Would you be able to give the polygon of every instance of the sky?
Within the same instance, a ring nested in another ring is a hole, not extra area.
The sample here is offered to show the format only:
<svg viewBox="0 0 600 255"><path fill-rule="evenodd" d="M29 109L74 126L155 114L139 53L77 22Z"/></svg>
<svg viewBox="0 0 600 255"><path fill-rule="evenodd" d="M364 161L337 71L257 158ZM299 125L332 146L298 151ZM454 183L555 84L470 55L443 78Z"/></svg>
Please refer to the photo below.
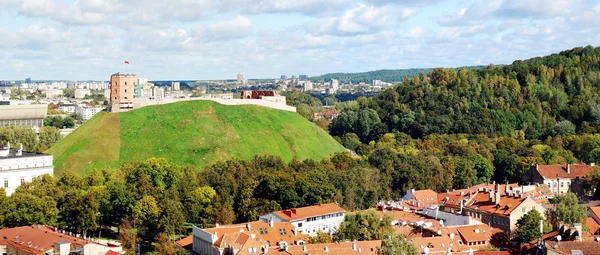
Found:
<svg viewBox="0 0 600 255"><path fill-rule="evenodd" d="M384 69L447 67L511 63L515 60L547 55L575 47L589 45L600 46L600 0L276 0L0 0L0 80L22 80L30 76L33 80L108 80L112 73L133 73L151 80L189 80L234 79L238 73L245 73L247 78L276 78L283 74L290 76L304 74L312 76L333 72L357 72Z"/></svg>

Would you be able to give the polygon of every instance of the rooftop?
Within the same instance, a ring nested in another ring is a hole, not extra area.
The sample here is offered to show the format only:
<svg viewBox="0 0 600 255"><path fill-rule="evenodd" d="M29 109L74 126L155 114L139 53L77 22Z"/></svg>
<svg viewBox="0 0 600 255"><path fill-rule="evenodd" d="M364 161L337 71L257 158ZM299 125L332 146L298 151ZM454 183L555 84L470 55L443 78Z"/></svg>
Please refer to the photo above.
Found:
<svg viewBox="0 0 600 255"><path fill-rule="evenodd" d="M578 177L581 178L593 171L593 167L582 163L578 164L556 165L536 165L536 170L543 178L548 179L552 179L557 177L562 178L567 178L574 179Z"/></svg>
<svg viewBox="0 0 600 255"><path fill-rule="evenodd" d="M316 244L312 244L292 246L288 246L287 251L283 249L271 249L266 253L270 255L272 254L299 255L309 254L314 255L334 255L357 254L370 254L374 255L378 253L378 250L381 245L381 241L377 240L372 241L346 242L336 243Z"/></svg>
<svg viewBox="0 0 600 255"><path fill-rule="evenodd" d="M273 226L271 227L270 223L262 221L256 221L243 224L227 225L202 230L215 235L216 233L218 239L215 243L215 246L219 246L223 238L228 238L224 235L232 233L246 233L255 235L259 241L263 241L272 245L276 245L281 241L292 244L301 240L307 241L309 237L308 235L300 233L290 222L273 222Z"/></svg>
<svg viewBox="0 0 600 255"><path fill-rule="evenodd" d="M330 203L328 204L319 204L305 207L289 209L273 212L275 214L279 217L285 220L292 221L301 220L307 218L336 213L344 213L347 211L335 203Z"/></svg>
<svg viewBox="0 0 600 255"><path fill-rule="evenodd" d="M467 207L490 213L492 213L504 215L508 215L526 199L526 197L515 196L501 195L500 200L497 204L489 201L490 192L480 192L473 197L466 205Z"/></svg>
<svg viewBox="0 0 600 255"><path fill-rule="evenodd" d="M87 244L94 243L83 239L56 232L55 228L44 226L23 226L25 227L8 228L0 229L0 234L3 238L0 241L0 245L10 245L35 255L43 255L47 251L53 250L54 246L54 243L59 243L64 242L82 246Z"/></svg>
<svg viewBox="0 0 600 255"><path fill-rule="evenodd" d="M0 148L0 160L9 158L34 157L45 156L49 156L50 154L39 153L22 151L20 156L18 156L19 149L15 149L13 148L9 149L6 147L2 148Z"/></svg>

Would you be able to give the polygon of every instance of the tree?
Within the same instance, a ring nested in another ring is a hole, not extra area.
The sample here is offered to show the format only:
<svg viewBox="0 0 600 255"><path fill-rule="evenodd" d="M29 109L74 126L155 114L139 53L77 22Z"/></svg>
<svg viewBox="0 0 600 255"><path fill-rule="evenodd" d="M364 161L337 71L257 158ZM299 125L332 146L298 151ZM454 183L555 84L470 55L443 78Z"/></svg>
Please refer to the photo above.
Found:
<svg viewBox="0 0 600 255"><path fill-rule="evenodd" d="M64 118L62 122L62 126L66 128L73 128L75 125L75 121L74 119L70 117L65 117L67 118Z"/></svg>
<svg viewBox="0 0 600 255"><path fill-rule="evenodd" d="M143 240L152 242L157 236L160 232L159 229L161 210L157 203L156 199L151 196L145 196L136 202L133 211L133 217L135 221L135 225L138 230L138 234Z"/></svg>
<svg viewBox="0 0 600 255"><path fill-rule="evenodd" d="M530 210L527 214L523 215L520 219L517 220L516 225L515 235L514 240L523 243L528 243L538 238L543 234L539 232L539 224L541 219L544 223L543 228L543 232L547 233L551 231L551 228L546 221L543 220L543 216L536 210Z"/></svg>
<svg viewBox="0 0 600 255"><path fill-rule="evenodd" d="M381 246L379 250L379 254L384 255L419 255L421 254L415 245L403 235L398 235L396 236L389 236L383 239Z"/></svg>
<svg viewBox="0 0 600 255"><path fill-rule="evenodd" d="M561 222L572 226L575 223L580 223L584 222L587 217L587 210L585 206L579 204L577 196L573 193L569 192L568 193L555 196L553 203L555 203L555 208L549 210L549 216L551 219L554 226L557 227Z"/></svg>
<svg viewBox="0 0 600 255"><path fill-rule="evenodd" d="M38 143L45 148L50 148L61 139L61 137L60 130L54 127L43 126L40 130Z"/></svg>
<svg viewBox="0 0 600 255"><path fill-rule="evenodd" d="M558 122L553 128L552 133L553 136L564 136L574 134L576 130L576 126L571 122L567 120L566 120Z"/></svg>
<svg viewBox="0 0 600 255"><path fill-rule="evenodd" d="M318 231L316 236L312 237L309 238L308 243L312 244L325 243L331 243L333 242L333 238L328 234L321 231Z"/></svg>
<svg viewBox="0 0 600 255"><path fill-rule="evenodd" d="M156 254L165 255L177 255L177 249L175 245L165 233L160 233L157 240L155 244L155 250Z"/></svg>
<svg viewBox="0 0 600 255"><path fill-rule="evenodd" d="M19 192L15 192L4 202L2 208L0 208L0 212L4 217L4 221L3 225L7 227L13 227L39 224L48 225L56 225L58 217L58 210L56 207L56 201L51 197L39 197L33 194L27 194Z"/></svg>

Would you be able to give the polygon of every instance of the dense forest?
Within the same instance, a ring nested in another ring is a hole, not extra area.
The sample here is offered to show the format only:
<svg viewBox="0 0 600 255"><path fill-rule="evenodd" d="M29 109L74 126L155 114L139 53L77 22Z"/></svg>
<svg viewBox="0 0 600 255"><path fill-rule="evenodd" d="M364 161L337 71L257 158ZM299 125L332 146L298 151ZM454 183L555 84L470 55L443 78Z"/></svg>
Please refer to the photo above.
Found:
<svg viewBox="0 0 600 255"><path fill-rule="evenodd" d="M379 80L392 83L404 81L407 78L412 78L417 77L421 74L428 74L434 70L433 68L415 68L413 69L398 69L392 70L388 69L364 72L356 73L332 73L311 77L308 79L314 82L328 82L332 79L336 79L343 83L349 83L356 84L363 82L370 84L374 80ZM469 66L463 68L470 69L480 68L482 66Z"/></svg>
<svg viewBox="0 0 600 255"><path fill-rule="evenodd" d="M577 48L548 56L521 61L516 61L512 64L500 67L491 65L485 68L471 70L463 68L457 71L453 69L437 68L427 75L421 74L414 78L406 78L401 85L385 91L372 99L358 100L361 107L357 110L347 110L331 124L331 134L341 136L347 133L356 133L363 142L368 142L390 132L403 132L415 138L421 138L430 134L480 134L492 137L512 136L517 131L523 132L527 139L544 139L550 136L561 136L579 133L591 134L597 132L600 125L600 48L589 47Z"/></svg>
<svg viewBox="0 0 600 255"><path fill-rule="evenodd" d="M363 82L370 84L374 80L381 80L385 82L398 82L402 81L406 78L410 78L418 76L421 73L429 73L434 69L428 68L423 68L421 69L410 69L388 70L380 70L358 73L331 73L318 76L310 77L309 80L316 82L328 82L332 79L337 79L344 83L352 83L357 84Z"/></svg>

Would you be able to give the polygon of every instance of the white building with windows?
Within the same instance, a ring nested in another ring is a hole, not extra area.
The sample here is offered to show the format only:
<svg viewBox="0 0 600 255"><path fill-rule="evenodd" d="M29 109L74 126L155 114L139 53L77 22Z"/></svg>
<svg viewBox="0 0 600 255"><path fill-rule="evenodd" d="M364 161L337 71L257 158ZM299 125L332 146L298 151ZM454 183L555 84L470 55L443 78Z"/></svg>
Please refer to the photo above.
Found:
<svg viewBox="0 0 600 255"><path fill-rule="evenodd" d="M316 236L319 231L326 233L332 233L336 231L344 220L346 210L334 203L327 204L319 204L307 207L288 209L274 212L260 216L260 219L265 221L284 222L288 222L295 226L300 231L305 234L309 234L311 236Z"/></svg>
<svg viewBox="0 0 600 255"><path fill-rule="evenodd" d="M83 106L85 107L80 106L76 108L76 113L81 115L84 121L88 121L90 119L95 115L100 112L104 110L104 108L100 107L91 107Z"/></svg>
<svg viewBox="0 0 600 255"><path fill-rule="evenodd" d="M36 177L41 176L46 174L53 175L53 156L49 154L44 154L32 153L23 151L22 144L19 149L10 149L10 144L0 149L0 180L2 181L1 186L5 190L7 195L14 193L15 189L26 182L30 182Z"/></svg>

